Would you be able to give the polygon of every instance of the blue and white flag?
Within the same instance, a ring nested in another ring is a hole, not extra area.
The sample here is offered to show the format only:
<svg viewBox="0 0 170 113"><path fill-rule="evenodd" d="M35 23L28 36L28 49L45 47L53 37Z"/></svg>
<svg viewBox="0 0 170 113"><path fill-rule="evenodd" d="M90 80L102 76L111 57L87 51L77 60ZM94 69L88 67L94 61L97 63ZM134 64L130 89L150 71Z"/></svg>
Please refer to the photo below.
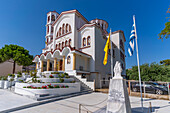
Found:
<svg viewBox="0 0 170 113"><path fill-rule="evenodd" d="M134 51L134 47L135 37L136 39L135 34L135 22L132 27L130 39L129 41L129 45L128 50L129 56L132 56Z"/></svg>

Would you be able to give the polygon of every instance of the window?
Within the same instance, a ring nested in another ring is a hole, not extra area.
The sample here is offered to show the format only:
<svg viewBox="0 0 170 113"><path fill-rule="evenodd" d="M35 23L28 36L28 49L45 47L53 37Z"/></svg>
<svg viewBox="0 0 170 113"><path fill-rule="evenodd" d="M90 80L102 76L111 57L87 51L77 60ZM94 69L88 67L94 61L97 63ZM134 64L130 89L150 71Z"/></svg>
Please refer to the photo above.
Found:
<svg viewBox="0 0 170 113"><path fill-rule="evenodd" d="M47 19L48 23L50 20L50 16L48 16L48 21Z"/></svg>
<svg viewBox="0 0 170 113"><path fill-rule="evenodd" d="M71 62L71 57L69 55L67 58L67 64L70 64Z"/></svg>
<svg viewBox="0 0 170 113"><path fill-rule="evenodd" d="M56 48L57 50L58 46L56 43Z"/></svg>
<svg viewBox="0 0 170 113"><path fill-rule="evenodd" d="M124 46L122 39L120 41L120 46L123 50Z"/></svg>
<svg viewBox="0 0 170 113"><path fill-rule="evenodd" d="M38 64L38 68L40 69L40 61Z"/></svg>
<svg viewBox="0 0 170 113"><path fill-rule="evenodd" d="M124 69L124 66L122 62L121 65L122 69Z"/></svg>
<svg viewBox="0 0 170 113"><path fill-rule="evenodd" d="M55 21L55 17L56 16L52 15L51 21Z"/></svg>
<svg viewBox="0 0 170 113"><path fill-rule="evenodd" d="M62 27L62 34L65 34L65 24L63 24Z"/></svg>
<svg viewBox="0 0 170 113"><path fill-rule="evenodd" d="M103 78L103 84L105 84L105 78Z"/></svg>
<svg viewBox="0 0 170 113"><path fill-rule="evenodd" d="M58 36L58 31L56 36L57 38Z"/></svg>
<svg viewBox="0 0 170 113"><path fill-rule="evenodd" d="M66 24L66 33L68 33L68 24Z"/></svg>
<svg viewBox="0 0 170 113"><path fill-rule="evenodd" d="M53 33L53 27L51 27L51 33Z"/></svg>
<svg viewBox="0 0 170 113"><path fill-rule="evenodd" d="M59 36L61 36L61 26L59 29Z"/></svg>
<svg viewBox="0 0 170 113"><path fill-rule="evenodd" d="M69 24L69 32L71 32L71 26Z"/></svg>
<svg viewBox="0 0 170 113"><path fill-rule="evenodd" d="M113 56L115 59L115 50L113 48Z"/></svg>
<svg viewBox="0 0 170 113"><path fill-rule="evenodd" d="M62 42L62 48L64 48L64 42Z"/></svg>
<svg viewBox="0 0 170 113"><path fill-rule="evenodd" d="M53 37L51 37L50 40L50 42L53 41Z"/></svg>
<svg viewBox="0 0 170 113"><path fill-rule="evenodd" d="M84 36L83 41L83 47L87 46L86 45L86 38Z"/></svg>
<svg viewBox="0 0 170 113"><path fill-rule="evenodd" d="M61 43L59 43L59 49L61 49Z"/></svg>
<svg viewBox="0 0 170 113"><path fill-rule="evenodd" d="M90 46L91 42L90 36L88 36L87 39L87 45Z"/></svg>
<svg viewBox="0 0 170 113"><path fill-rule="evenodd" d="M69 39L69 46L71 46L71 39Z"/></svg>
<svg viewBox="0 0 170 113"><path fill-rule="evenodd" d="M65 44L65 46L68 46L68 41L66 39Z"/></svg>
<svg viewBox="0 0 170 113"><path fill-rule="evenodd" d="M120 50L120 55L121 59L125 62L125 56Z"/></svg>

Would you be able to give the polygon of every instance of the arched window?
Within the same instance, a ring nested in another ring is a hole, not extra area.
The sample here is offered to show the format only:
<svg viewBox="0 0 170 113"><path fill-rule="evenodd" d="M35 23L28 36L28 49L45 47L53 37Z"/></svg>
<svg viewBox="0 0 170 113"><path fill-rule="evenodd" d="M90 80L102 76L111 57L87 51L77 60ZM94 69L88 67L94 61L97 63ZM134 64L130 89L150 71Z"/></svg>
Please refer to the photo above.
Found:
<svg viewBox="0 0 170 113"><path fill-rule="evenodd" d="M66 39L65 44L65 46L68 46L68 41Z"/></svg>
<svg viewBox="0 0 170 113"><path fill-rule="evenodd" d="M40 61L38 64L38 69L40 69Z"/></svg>
<svg viewBox="0 0 170 113"><path fill-rule="evenodd" d="M71 39L69 39L69 46L71 46Z"/></svg>
<svg viewBox="0 0 170 113"><path fill-rule="evenodd" d="M50 16L48 16L48 23L50 20Z"/></svg>
<svg viewBox="0 0 170 113"><path fill-rule="evenodd" d="M51 27L51 33L53 33L53 27Z"/></svg>
<svg viewBox="0 0 170 113"><path fill-rule="evenodd" d="M87 38L87 45L90 46L91 44L91 39L89 35Z"/></svg>
<svg viewBox="0 0 170 113"><path fill-rule="evenodd" d="M71 32L71 26L69 24L69 32Z"/></svg>
<svg viewBox="0 0 170 113"><path fill-rule="evenodd" d="M67 64L70 64L71 62L71 57L69 55L67 58Z"/></svg>
<svg viewBox="0 0 170 113"><path fill-rule="evenodd" d="M51 37L50 40L50 42L53 41L53 37Z"/></svg>
<svg viewBox="0 0 170 113"><path fill-rule="evenodd" d="M59 48L57 49L61 49L61 43L59 43Z"/></svg>
<svg viewBox="0 0 170 113"><path fill-rule="evenodd" d="M62 48L64 48L64 42L62 42Z"/></svg>
<svg viewBox="0 0 170 113"><path fill-rule="evenodd" d="M56 16L52 15L51 21L55 21L55 17Z"/></svg>
<svg viewBox="0 0 170 113"><path fill-rule="evenodd" d="M68 33L68 24L66 24L66 33Z"/></svg>
<svg viewBox="0 0 170 113"><path fill-rule="evenodd" d="M59 36L61 36L61 26L59 29Z"/></svg>
<svg viewBox="0 0 170 113"><path fill-rule="evenodd" d="M84 36L83 41L83 47L87 46L86 45L86 38Z"/></svg>
<svg viewBox="0 0 170 113"><path fill-rule="evenodd" d="M56 36L57 38L58 36L58 31Z"/></svg>
<svg viewBox="0 0 170 113"><path fill-rule="evenodd" d="M65 34L65 24L63 24L62 27L62 34Z"/></svg>

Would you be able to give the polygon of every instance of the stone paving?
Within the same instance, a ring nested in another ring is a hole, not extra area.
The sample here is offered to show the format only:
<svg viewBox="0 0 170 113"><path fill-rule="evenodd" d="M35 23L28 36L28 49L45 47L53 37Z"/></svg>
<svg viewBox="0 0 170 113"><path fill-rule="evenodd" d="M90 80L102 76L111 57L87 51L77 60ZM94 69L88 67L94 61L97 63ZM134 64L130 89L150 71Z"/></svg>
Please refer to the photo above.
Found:
<svg viewBox="0 0 170 113"><path fill-rule="evenodd" d="M90 106L81 106L81 113L87 113L87 111L95 113L105 113L106 110L107 94L101 93L90 93L92 94L87 94L70 98L65 99L56 101L49 103L44 104L33 107L27 108L12 112L15 113L79 113L79 104L88 105L92 105ZM0 88L0 111L20 106L31 104L34 104L38 101L35 101L26 97L15 94L5 90L1 90ZM170 113L170 101L165 100L161 100L149 99L145 98L144 101L144 113L147 113L148 111L149 103L150 101L152 105L152 109L153 113ZM140 100L140 98L138 97L130 97L131 106L132 110L132 113L141 113Z"/></svg>
<svg viewBox="0 0 170 113"><path fill-rule="evenodd" d="M0 89L0 112L6 110L6 109L10 109L15 108L19 106L24 106L24 105L36 103L37 102L24 96L21 96L13 93L7 90Z"/></svg>

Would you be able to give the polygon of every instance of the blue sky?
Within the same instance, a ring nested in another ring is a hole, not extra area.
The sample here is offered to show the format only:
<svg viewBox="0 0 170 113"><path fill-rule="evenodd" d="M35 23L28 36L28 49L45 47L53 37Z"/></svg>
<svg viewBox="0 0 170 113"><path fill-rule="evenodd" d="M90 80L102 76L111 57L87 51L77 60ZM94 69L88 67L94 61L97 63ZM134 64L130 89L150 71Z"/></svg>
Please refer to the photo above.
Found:
<svg viewBox="0 0 170 113"><path fill-rule="evenodd" d="M106 20L109 24L109 28L113 31L119 30L123 30L125 34L126 41L125 45L126 53L126 67L129 68L134 65L137 65L136 58L136 53L130 58L127 53L128 41L130 33L132 26L132 16L136 14L136 21L138 40L139 50L140 64L146 63L157 62L166 59L170 59L170 39L165 39L162 43L162 41L158 39L158 35L163 28L166 21L169 21L165 18L169 15L166 12L170 4L170 0L0 0L0 15L1 13L0 22L0 48L7 44L16 44L22 46L30 51L30 54L34 55L40 54L45 45L45 34L46 14L47 12L56 10L59 14L60 12L69 10L76 9L90 21L91 20L97 18Z"/></svg>

